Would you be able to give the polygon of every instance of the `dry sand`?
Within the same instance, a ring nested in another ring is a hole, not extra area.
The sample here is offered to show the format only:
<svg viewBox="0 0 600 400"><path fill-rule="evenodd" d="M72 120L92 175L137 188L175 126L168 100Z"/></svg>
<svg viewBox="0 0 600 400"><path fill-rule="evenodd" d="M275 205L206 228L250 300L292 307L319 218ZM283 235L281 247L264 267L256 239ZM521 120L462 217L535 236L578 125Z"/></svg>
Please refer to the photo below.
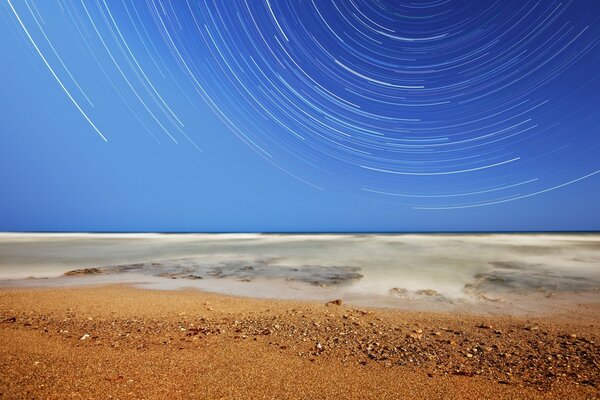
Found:
<svg viewBox="0 0 600 400"><path fill-rule="evenodd" d="M192 291L153 291L113 285L101 287L46 289L0 289L0 398L58 398L145 398L154 399L177 398L344 399L349 398L470 399L600 398L599 303L573 305L569 312L528 319L516 317L464 314L412 312L351 307L345 305L238 298Z"/></svg>

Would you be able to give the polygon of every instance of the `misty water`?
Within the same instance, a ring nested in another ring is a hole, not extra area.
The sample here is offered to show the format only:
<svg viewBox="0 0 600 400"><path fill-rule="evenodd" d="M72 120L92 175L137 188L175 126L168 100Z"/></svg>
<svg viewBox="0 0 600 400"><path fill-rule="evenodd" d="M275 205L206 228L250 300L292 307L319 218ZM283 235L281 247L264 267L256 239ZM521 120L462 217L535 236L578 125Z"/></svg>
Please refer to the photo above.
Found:
<svg viewBox="0 0 600 400"><path fill-rule="evenodd" d="M435 308L470 304L495 308L519 305L524 297L548 304L565 294L585 294L587 300L600 300L600 234L351 234L345 235L323 234L307 235L267 234L0 234L0 286L65 286L112 283L126 283L153 289L172 289L195 288L207 291L243 296L287 299L326 300L341 298L351 303L391 307ZM94 267L87 275L63 276L67 271Z"/></svg>

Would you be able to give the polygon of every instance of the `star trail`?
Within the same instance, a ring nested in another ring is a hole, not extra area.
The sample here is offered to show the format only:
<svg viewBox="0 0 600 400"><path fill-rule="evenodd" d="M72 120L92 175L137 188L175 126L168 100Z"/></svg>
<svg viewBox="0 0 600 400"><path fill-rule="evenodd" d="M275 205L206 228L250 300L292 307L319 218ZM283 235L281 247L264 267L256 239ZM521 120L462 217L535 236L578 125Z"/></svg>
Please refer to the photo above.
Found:
<svg viewBox="0 0 600 400"><path fill-rule="evenodd" d="M112 138L133 133L106 128L101 122L115 103L128 110L143 134L160 144L173 143L198 150L198 158L203 157L203 131L193 128L194 107L209 107L234 134L268 162L314 188L419 210L446 210L491 206L532 197L559 190L600 174L600 3L586 0L492 1L443 0L410 1L362 0L138 0L32 1L5 0L3 13L18 38L43 67L98 138L110 147ZM93 88L100 80L111 94L110 99ZM55 26L67 27L72 34L67 38Z"/></svg>

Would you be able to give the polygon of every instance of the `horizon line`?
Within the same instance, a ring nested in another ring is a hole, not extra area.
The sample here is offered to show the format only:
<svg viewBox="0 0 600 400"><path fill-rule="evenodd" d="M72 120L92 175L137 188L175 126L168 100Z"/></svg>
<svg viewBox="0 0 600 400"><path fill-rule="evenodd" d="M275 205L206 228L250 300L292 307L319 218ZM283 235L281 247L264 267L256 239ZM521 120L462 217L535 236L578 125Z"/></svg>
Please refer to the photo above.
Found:
<svg viewBox="0 0 600 400"><path fill-rule="evenodd" d="M216 230L210 231L171 231L133 230L129 231L123 230L96 230L90 231L68 230L21 230L17 231L0 231L0 234L263 234L267 235L272 234L288 234L292 235L313 234L337 234L341 235L364 234L503 234L570 234L600 234L600 230L449 230L429 231L425 230L403 231L394 231L390 230L380 231L353 231L349 230L337 231L312 231L308 230L304 231L275 231L247 231L243 230L237 231Z"/></svg>

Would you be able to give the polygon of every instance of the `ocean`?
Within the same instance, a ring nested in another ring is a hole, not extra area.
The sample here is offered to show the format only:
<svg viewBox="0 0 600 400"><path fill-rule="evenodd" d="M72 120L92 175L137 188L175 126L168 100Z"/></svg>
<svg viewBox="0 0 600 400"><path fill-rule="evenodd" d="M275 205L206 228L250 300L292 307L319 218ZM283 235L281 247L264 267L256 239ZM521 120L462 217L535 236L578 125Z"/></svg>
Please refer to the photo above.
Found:
<svg viewBox="0 0 600 400"><path fill-rule="evenodd" d="M600 300L600 234L243 234L131 234L1 233L0 238L0 286L64 286L115 283L125 283L152 289L196 289L238 296L325 301L338 298L347 302L365 305L417 309L476 308L501 312L554 307L560 299ZM66 277L66 271L95 268Z"/></svg>

